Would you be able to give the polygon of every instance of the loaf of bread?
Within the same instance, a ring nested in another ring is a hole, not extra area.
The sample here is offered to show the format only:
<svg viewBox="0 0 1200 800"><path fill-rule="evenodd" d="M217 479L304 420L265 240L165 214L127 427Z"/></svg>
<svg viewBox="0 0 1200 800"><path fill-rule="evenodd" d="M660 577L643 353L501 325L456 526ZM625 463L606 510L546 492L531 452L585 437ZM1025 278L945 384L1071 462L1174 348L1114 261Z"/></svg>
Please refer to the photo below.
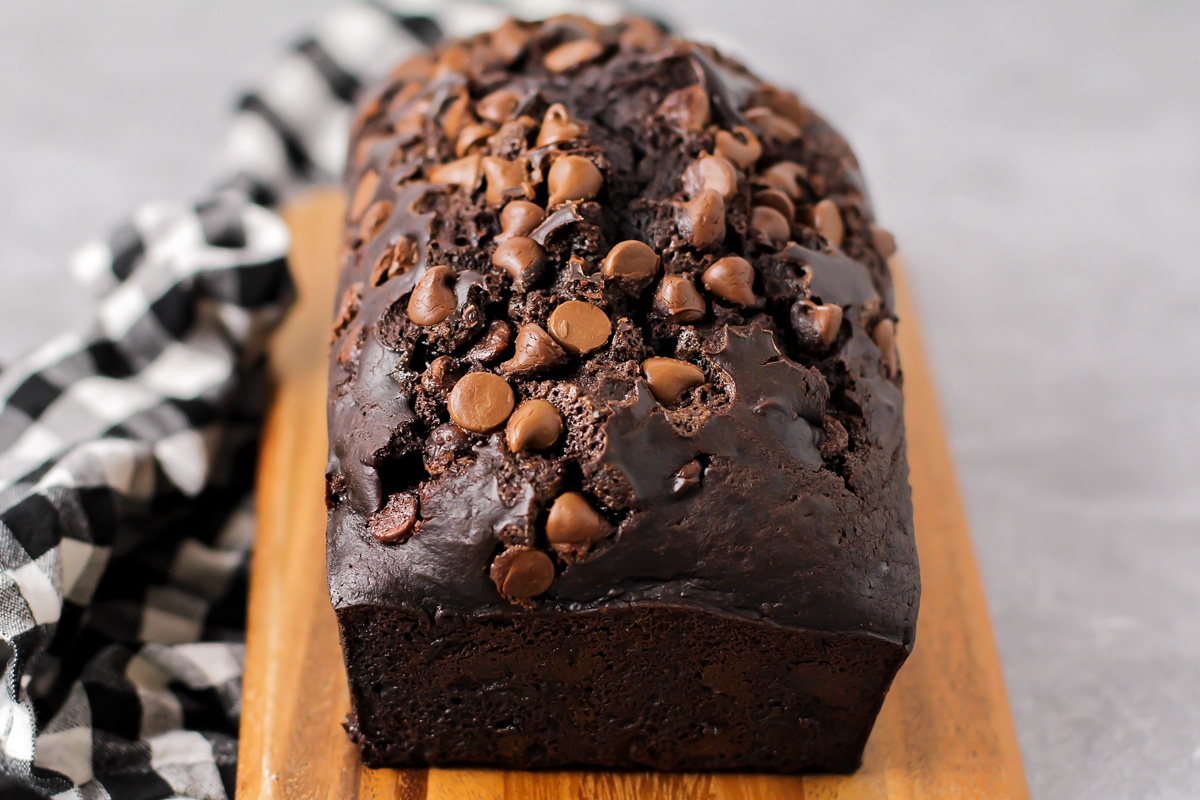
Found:
<svg viewBox="0 0 1200 800"><path fill-rule="evenodd" d="M354 126L348 171L349 198L329 378L328 574L351 690L350 732L368 765L485 764L522 768L574 765L671 770L853 770L894 675L912 649L919 596L890 275L891 237L876 225L856 161L842 138L792 94L764 82L713 49L667 36L649 21L633 18L607 28L573 16L535 24L513 23L406 62L366 101Z"/></svg>

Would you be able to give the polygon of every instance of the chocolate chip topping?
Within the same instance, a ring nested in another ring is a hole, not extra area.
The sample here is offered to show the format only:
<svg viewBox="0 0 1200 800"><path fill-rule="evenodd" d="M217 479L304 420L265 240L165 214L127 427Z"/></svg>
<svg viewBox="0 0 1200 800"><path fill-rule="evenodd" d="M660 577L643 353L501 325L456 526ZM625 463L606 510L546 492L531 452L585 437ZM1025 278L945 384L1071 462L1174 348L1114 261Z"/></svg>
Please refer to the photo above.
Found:
<svg viewBox="0 0 1200 800"><path fill-rule="evenodd" d="M549 198L548 205L552 207L567 201L583 201L592 199L598 194L603 184L603 178L598 168L589 160L581 156L568 155L558 158L551 166L548 177Z"/></svg>
<svg viewBox="0 0 1200 800"><path fill-rule="evenodd" d="M376 261L370 276L370 285L376 287L387 281L407 271L415 264L417 257L416 242L411 236L401 235Z"/></svg>
<svg viewBox="0 0 1200 800"><path fill-rule="evenodd" d="M658 113L674 126L684 131L699 131L707 127L711 118L711 106L707 92L700 85L693 85L672 92L659 104Z"/></svg>
<svg viewBox="0 0 1200 800"><path fill-rule="evenodd" d="M789 221L777 210L769 206L755 206L752 211L750 223L751 234L754 240L765 247L774 250L782 249L791 237L791 227Z"/></svg>
<svg viewBox="0 0 1200 800"><path fill-rule="evenodd" d="M715 151L716 155L723 157L740 168L747 169L755 165L762 155L762 147L756 135L750 129L743 126L737 126L732 131L720 130L715 134Z"/></svg>
<svg viewBox="0 0 1200 800"><path fill-rule="evenodd" d="M529 179L528 167L523 160L512 161L491 156L483 157L482 165L486 183L486 198L488 203L497 205L515 197L531 198L534 194L533 186Z"/></svg>
<svg viewBox="0 0 1200 800"><path fill-rule="evenodd" d="M589 39L581 39L562 44L547 53L544 59L544 63L547 69L553 72L564 72L575 68L600 56L604 50L603 44Z"/></svg>
<svg viewBox="0 0 1200 800"><path fill-rule="evenodd" d="M654 306L657 311L668 316L677 323L691 323L700 321L705 317L706 304L691 278L683 275L669 275L663 278L655 297Z"/></svg>
<svg viewBox="0 0 1200 800"><path fill-rule="evenodd" d="M828 198L820 201L814 206L811 213L814 227L828 241L832 247L837 248L841 246L844 235L844 225L841 211L834 201Z"/></svg>
<svg viewBox="0 0 1200 800"><path fill-rule="evenodd" d="M705 270L702 276L702 282L708 290L723 300L743 306L752 306L757 300L752 290L755 277L754 269L750 262L739 256L727 256L717 261Z"/></svg>
<svg viewBox="0 0 1200 800"><path fill-rule="evenodd" d="M680 232L694 248L704 249L720 243L724 240L726 229L726 219L723 199L719 193L710 189L705 189L679 208L678 223Z"/></svg>
<svg viewBox="0 0 1200 800"><path fill-rule="evenodd" d="M350 220L359 220L374 198L378 187L380 178L377 172L370 170L361 177L354 191L350 209Z"/></svg>
<svg viewBox="0 0 1200 800"><path fill-rule="evenodd" d="M706 382L705 375L698 367L685 361L672 358L652 357L643 362L642 370L652 394L663 405L672 405L678 402L686 391Z"/></svg>
<svg viewBox="0 0 1200 800"><path fill-rule="evenodd" d="M898 354L895 343L895 323L890 319L885 318L877 323L872 332L871 337L880 350L886 376L893 379L898 374L899 364Z"/></svg>
<svg viewBox="0 0 1200 800"><path fill-rule="evenodd" d="M873 244L882 257L886 259L894 255L897 251L896 241L893 235L885 229L877 225L872 224L871 229Z"/></svg>
<svg viewBox="0 0 1200 800"><path fill-rule="evenodd" d="M548 331L555 341L569 352L578 355L586 354L600 348L607 342L612 330L612 325L608 316L600 308L583 301L572 300L560 304L550 315L548 322Z"/></svg>
<svg viewBox="0 0 1200 800"><path fill-rule="evenodd" d="M475 112L481 119L491 122L498 126L512 118L522 102L522 96L513 90L501 89L492 92L480 99L475 106Z"/></svg>
<svg viewBox="0 0 1200 800"><path fill-rule="evenodd" d="M721 156L704 155L693 164L684 174L684 186L689 195L694 196L707 189L715 191L725 201L732 199L737 192L738 184L737 170L729 160Z"/></svg>
<svg viewBox="0 0 1200 800"><path fill-rule="evenodd" d="M654 49L662 43L664 36L662 29L652 21L643 17L634 16L626 18L624 28L619 37L619 44L624 49L638 51L646 51Z"/></svg>
<svg viewBox="0 0 1200 800"><path fill-rule="evenodd" d="M541 148L551 144L570 141L578 138L586 133L586 126L570 117L565 106L556 103L550 106L544 115L536 142L537 147Z"/></svg>
<svg viewBox="0 0 1200 800"><path fill-rule="evenodd" d="M508 548L494 559L490 568L490 576L500 594L509 601L527 601L546 592L554 582L555 574L554 566L549 556L542 552L525 546L516 546Z"/></svg>
<svg viewBox="0 0 1200 800"><path fill-rule="evenodd" d="M548 541L556 551L573 552L594 544L605 538L611 531L611 525L598 513L580 492L567 492L556 498L550 508L546 524L546 536Z"/></svg>
<svg viewBox="0 0 1200 800"><path fill-rule="evenodd" d="M430 326L438 324L454 313L457 303L456 295L449 285L456 275L451 268L444 266L436 266L428 269L414 287L407 306L408 317L415 324L421 326Z"/></svg>
<svg viewBox="0 0 1200 800"><path fill-rule="evenodd" d="M497 129L492 125L472 122L464 125L456 141L455 148L456 155L462 157L483 145L487 139L495 133Z"/></svg>
<svg viewBox="0 0 1200 800"><path fill-rule="evenodd" d="M843 309L838 305L830 303L826 304L817 304L808 299L797 303L792 310L792 325L801 344L809 350L818 351L829 348L837 338L843 318Z"/></svg>
<svg viewBox="0 0 1200 800"><path fill-rule="evenodd" d="M452 420L463 429L478 433L488 433L502 426L512 413L515 400L511 387L503 378L486 372L472 372L458 380L450 392L447 409Z"/></svg>
<svg viewBox="0 0 1200 800"><path fill-rule="evenodd" d="M773 208L781 213L785 219L791 221L795 220L795 207L793 201L784 193L777 189L770 188L757 191L753 196L752 201L755 206L765 206Z"/></svg>
<svg viewBox="0 0 1200 800"><path fill-rule="evenodd" d="M563 430L563 420L556 408L545 399L533 399L522 403L509 419L506 428L506 443L512 452L522 452L528 450L544 450L553 446L561 437Z"/></svg>
<svg viewBox="0 0 1200 800"><path fill-rule="evenodd" d="M357 236L360 241L365 241L373 238L383 226L391 215L394 207L392 203L387 201L377 201L370 206L362 217Z"/></svg>
<svg viewBox="0 0 1200 800"><path fill-rule="evenodd" d="M789 161L783 161L771 166L762 173L762 180L769 186L782 192L794 201L800 199L803 194L803 188L800 181L807 176L807 170L802 165Z"/></svg>
<svg viewBox="0 0 1200 800"><path fill-rule="evenodd" d="M496 238L501 241L516 236L527 236L546 218L545 210L536 204L525 200L515 200L507 204L501 213L501 223L502 233Z"/></svg>
<svg viewBox="0 0 1200 800"><path fill-rule="evenodd" d="M535 323L526 323L519 328L515 343L515 352L513 358L503 363L500 368L504 374L519 376L529 376L556 365L565 358L565 352L548 332Z"/></svg>
<svg viewBox="0 0 1200 800"><path fill-rule="evenodd" d="M790 142L800 137L801 133L800 127L794 122L776 113L771 108L753 108L745 112L745 118L767 136L782 142Z"/></svg>
<svg viewBox="0 0 1200 800"><path fill-rule="evenodd" d="M408 491L391 495L382 509L371 516L368 527L371 534L382 544L393 544L402 543L408 539L416 525L418 512L418 497Z"/></svg>
<svg viewBox="0 0 1200 800"><path fill-rule="evenodd" d="M496 360L507 350L512 340L512 328L510 324L502 320L494 320L489 322L484 333L480 338L464 356L466 360L479 364L486 364Z"/></svg>
<svg viewBox="0 0 1200 800"><path fill-rule="evenodd" d="M493 265L506 271L518 288L524 288L536 281L540 276L546 263L546 252L535 240L522 236L513 236L500 244L493 253L492 260Z"/></svg>
<svg viewBox="0 0 1200 800"><path fill-rule="evenodd" d="M429 178L432 183L459 187L471 191L478 185L481 172L482 157L478 152L456 160L435 166L429 170Z"/></svg>
<svg viewBox="0 0 1200 800"><path fill-rule="evenodd" d="M659 269L660 259L657 253L645 243L635 240L626 240L615 245L606 256L602 265L602 272L605 277L611 279L624 278L636 283L645 283L654 277Z"/></svg>

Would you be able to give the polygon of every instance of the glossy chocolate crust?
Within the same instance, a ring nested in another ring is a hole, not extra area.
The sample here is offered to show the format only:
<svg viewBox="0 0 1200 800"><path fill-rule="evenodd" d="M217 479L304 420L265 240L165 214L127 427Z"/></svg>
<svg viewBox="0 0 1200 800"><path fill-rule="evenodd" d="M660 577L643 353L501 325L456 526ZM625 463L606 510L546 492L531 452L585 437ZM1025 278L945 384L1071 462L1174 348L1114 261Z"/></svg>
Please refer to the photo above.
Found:
<svg viewBox="0 0 1200 800"><path fill-rule="evenodd" d="M535 27L515 24L405 63L365 105L355 124L348 178L351 199L330 359L328 575L351 683L351 733L370 765L477 763L525 767L580 765L667 769L853 770L890 681L912 647L919 593L887 257L892 237L876 227L855 159L842 138L800 102L708 48L663 36L643 20L602 27L568 16ZM549 401L562 427L532 450L507 415L533 398ZM500 212L516 201L536 204L530 225ZM630 240L650 245L632 254L613 247Z"/></svg>

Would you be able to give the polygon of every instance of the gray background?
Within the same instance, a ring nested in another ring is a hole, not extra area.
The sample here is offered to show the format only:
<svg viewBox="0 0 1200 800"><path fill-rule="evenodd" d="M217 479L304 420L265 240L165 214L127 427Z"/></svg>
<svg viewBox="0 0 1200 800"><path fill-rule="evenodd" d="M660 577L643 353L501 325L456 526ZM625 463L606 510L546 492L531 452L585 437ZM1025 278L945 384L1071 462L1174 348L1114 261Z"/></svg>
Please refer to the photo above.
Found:
<svg viewBox="0 0 1200 800"><path fill-rule="evenodd" d="M911 265L966 494L1031 786L1037 798L1196 798L1200 796L1200 265L1200 2L844 2L660 0L662 12L741 43L747 60L768 75L796 86L845 131L860 153L882 221L896 232ZM76 243L105 229L138 201L188 196L204 187L232 92L269 51L330 4L316 0L81 2L7 0L0 5L0 356L5 361L75 320L85 306L65 275L66 256Z"/></svg>

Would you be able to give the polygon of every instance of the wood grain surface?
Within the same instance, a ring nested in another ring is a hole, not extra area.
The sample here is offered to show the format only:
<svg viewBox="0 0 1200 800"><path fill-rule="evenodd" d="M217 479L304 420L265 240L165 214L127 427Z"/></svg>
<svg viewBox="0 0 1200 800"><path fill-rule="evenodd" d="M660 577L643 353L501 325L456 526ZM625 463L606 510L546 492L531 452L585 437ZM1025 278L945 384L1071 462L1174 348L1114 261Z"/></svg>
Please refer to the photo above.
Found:
<svg viewBox="0 0 1200 800"><path fill-rule="evenodd" d="M277 392L266 426L258 488L258 530L252 574L237 798L290 798L342 800L639 800L647 798L858 800L926 800L946 798L1028 798L1028 791L966 519L911 298L899 280L900 346L905 373L906 417L923 592L915 651L895 682L867 747L863 767L853 776L674 775L570 771L541 773L477 769L369 770L362 767L341 726L349 705L325 574L323 471L326 458L324 365L336 272L342 198L334 192L300 198L286 213L294 235L293 264L300 292L299 303L273 345Z"/></svg>

